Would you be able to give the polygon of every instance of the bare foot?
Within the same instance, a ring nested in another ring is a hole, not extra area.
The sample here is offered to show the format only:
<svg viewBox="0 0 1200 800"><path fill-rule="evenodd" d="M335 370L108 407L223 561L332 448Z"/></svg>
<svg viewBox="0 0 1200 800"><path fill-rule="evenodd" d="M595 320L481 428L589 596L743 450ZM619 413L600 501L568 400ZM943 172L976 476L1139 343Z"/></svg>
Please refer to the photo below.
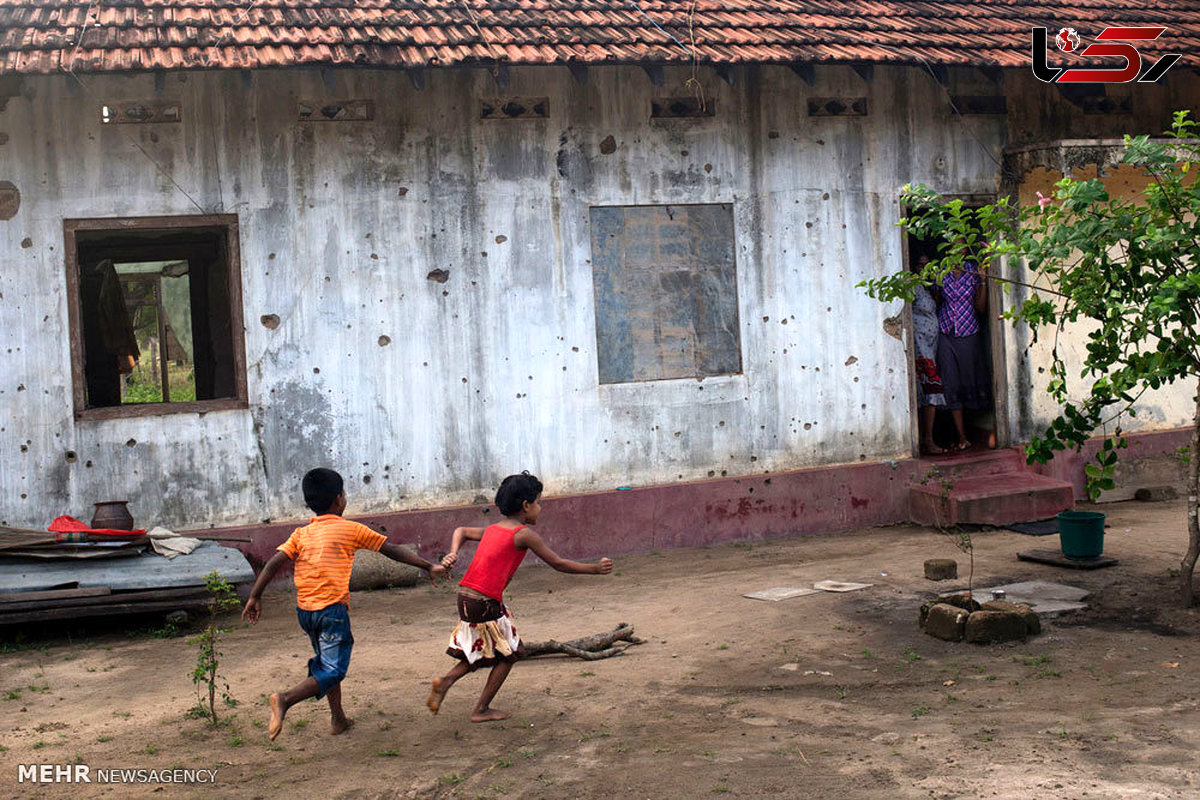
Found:
<svg viewBox="0 0 1200 800"><path fill-rule="evenodd" d="M945 454L947 451L943 448L932 442L927 442L921 447L924 453L932 455L938 455Z"/></svg>
<svg viewBox="0 0 1200 800"><path fill-rule="evenodd" d="M503 720L511 717L511 713L489 708L482 711L473 712L470 718L470 722L478 723Z"/></svg>
<svg viewBox="0 0 1200 800"><path fill-rule="evenodd" d="M443 682L442 678L433 678L431 685L431 691L426 701L426 705L434 715L439 714L440 706L448 687L443 689Z"/></svg>
<svg viewBox="0 0 1200 800"><path fill-rule="evenodd" d="M338 735L343 733L350 729L355 724L353 719L343 717L341 720L331 721L331 735Z"/></svg>
<svg viewBox="0 0 1200 800"><path fill-rule="evenodd" d="M269 704L271 712L268 730L268 735L270 740L274 740L281 732L286 711L283 705L282 699L279 693L272 693L269 698Z"/></svg>

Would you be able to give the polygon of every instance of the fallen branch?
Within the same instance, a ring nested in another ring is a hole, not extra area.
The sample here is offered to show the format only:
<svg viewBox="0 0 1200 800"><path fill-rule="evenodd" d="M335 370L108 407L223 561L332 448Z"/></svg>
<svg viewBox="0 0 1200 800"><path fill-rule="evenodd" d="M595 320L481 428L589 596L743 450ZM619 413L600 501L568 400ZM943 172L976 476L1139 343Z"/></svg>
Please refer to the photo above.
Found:
<svg viewBox="0 0 1200 800"><path fill-rule="evenodd" d="M616 628L608 632L562 642L551 640L544 642L525 644L525 658L559 654L566 655L586 660L597 660L618 655L631 646L646 642L635 635L633 626L620 622Z"/></svg>

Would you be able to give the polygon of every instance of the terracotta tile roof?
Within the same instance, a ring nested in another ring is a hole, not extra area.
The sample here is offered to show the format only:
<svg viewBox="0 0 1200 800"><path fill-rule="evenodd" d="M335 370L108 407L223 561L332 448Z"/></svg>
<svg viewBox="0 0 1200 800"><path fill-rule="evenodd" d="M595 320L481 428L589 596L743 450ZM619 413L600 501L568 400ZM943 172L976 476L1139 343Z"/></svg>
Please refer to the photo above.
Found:
<svg viewBox="0 0 1200 800"><path fill-rule="evenodd" d="M247 68L307 65L422 66L506 62L513 64L671 62L735 63L758 62L871 62L1028 66L1031 26L1075 27L1087 41L1108 25L1166 25L1169 30L1157 42L1139 44L1142 53L1181 52L1192 67L1200 47L1200 0L925 0L870 0L862 3L833 0L523 0L90 0L0 0L0 74L207 68Z"/></svg>

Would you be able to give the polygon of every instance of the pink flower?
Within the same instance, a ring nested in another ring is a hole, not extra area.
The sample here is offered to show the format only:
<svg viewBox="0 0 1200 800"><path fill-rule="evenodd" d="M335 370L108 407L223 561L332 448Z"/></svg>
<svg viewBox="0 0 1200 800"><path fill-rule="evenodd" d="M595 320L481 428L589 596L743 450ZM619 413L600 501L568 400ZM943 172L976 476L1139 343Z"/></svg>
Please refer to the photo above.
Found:
<svg viewBox="0 0 1200 800"><path fill-rule="evenodd" d="M1052 203L1052 198L1043 196L1039 190L1036 194L1038 198L1039 209L1043 210Z"/></svg>

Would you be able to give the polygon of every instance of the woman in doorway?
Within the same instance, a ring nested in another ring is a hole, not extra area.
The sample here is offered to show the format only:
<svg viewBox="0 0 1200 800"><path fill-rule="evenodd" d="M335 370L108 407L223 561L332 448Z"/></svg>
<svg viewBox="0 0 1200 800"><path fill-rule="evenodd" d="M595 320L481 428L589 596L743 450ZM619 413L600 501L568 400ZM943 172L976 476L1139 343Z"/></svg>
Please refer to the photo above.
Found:
<svg viewBox="0 0 1200 800"><path fill-rule="evenodd" d="M945 405L942 381L937 368L937 352L939 336L939 327L937 302L927 286L919 285L915 291L912 307L914 338L916 385L920 449L923 454L944 454L945 450L936 444L933 434L937 408ZM922 272L930 260L927 255L921 254L918 259L914 271L918 273Z"/></svg>
<svg viewBox="0 0 1200 800"><path fill-rule="evenodd" d="M980 320L986 309L986 285L974 261L966 260L963 266L944 275L940 283L941 303L938 310L939 333L937 362L943 382L945 407L950 410L958 439L952 449L965 450L972 446L965 427L964 409L985 410L991 407L991 382L984 352Z"/></svg>

